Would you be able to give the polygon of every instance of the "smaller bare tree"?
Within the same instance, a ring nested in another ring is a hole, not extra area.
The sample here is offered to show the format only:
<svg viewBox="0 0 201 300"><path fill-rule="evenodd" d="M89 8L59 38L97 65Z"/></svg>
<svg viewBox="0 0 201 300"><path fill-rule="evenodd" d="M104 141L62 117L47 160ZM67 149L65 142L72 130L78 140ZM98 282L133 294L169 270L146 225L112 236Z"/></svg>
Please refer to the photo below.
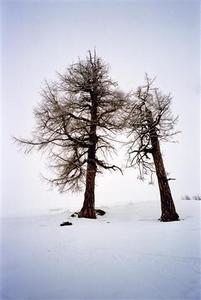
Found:
<svg viewBox="0 0 201 300"><path fill-rule="evenodd" d="M156 173L160 192L161 206L162 213L160 220L165 222L168 221L175 221L180 219L176 211L168 181L174 178L168 178L165 169L161 152L159 141L167 141L179 131L174 131L174 126L177 120L178 119L173 117L170 107L171 103L171 95L163 95L158 89L153 86L154 80L151 80L146 74L146 80L145 85L138 87L137 91L130 95L127 108L126 123L129 132L128 153L128 162L130 167L138 165L141 179L144 179L145 175L150 175L152 181L152 176L154 172ZM152 156L153 160L149 157Z"/></svg>

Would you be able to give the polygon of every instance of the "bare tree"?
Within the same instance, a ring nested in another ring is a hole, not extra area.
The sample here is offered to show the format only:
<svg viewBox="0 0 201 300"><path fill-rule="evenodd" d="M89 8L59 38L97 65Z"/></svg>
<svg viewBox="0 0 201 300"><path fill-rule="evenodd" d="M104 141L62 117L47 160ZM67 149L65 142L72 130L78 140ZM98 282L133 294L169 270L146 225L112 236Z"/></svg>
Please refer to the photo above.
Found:
<svg viewBox="0 0 201 300"><path fill-rule="evenodd" d="M82 209L79 213L79 217L96 218L95 209L95 193L94 195L96 173L105 170L115 170L120 168L107 162L107 154L115 148L110 144L114 134L120 127L120 111L124 104L123 95L117 88L117 83L111 80L108 74L108 66L103 62L101 58L97 57L95 52L92 54L90 50L85 60L78 60L78 62L71 65L64 74L58 74L58 80L51 83L47 83L41 94L42 96L42 101L34 111L34 115L36 120L36 127L31 139L15 139L19 144L24 146L27 153L34 149L46 152L48 158L51 162L51 166L55 171L55 177L48 180L62 192L67 190L78 191L85 187L84 201Z"/></svg>
<svg viewBox="0 0 201 300"><path fill-rule="evenodd" d="M160 193L162 214L160 220L163 221L172 221L179 220L179 217L176 211L168 181L174 178L168 178L165 169L161 152L159 141L167 141L178 132L174 130L174 126L177 120L178 119L173 117L170 107L171 103L171 95L164 95L156 88L153 85L154 80L151 80L146 74L146 80L145 85L138 87L137 91L130 95L130 99L127 108L126 125L129 131L128 153L128 157L129 166L139 166L140 178L143 179L147 175L151 175L151 179L154 172L156 172ZM151 159L150 155L152 156L153 160Z"/></svg>

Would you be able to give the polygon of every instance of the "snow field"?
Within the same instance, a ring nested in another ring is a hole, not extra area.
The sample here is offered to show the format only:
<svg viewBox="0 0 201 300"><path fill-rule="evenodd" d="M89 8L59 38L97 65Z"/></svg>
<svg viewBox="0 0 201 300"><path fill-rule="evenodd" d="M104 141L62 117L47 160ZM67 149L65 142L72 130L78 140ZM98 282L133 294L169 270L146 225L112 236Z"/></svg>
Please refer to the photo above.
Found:
<svg viewBox="0 0 201 300"><path fill-rule="evenodd" d="M71 212L57 211L52 211L45 215L13 218L2 218L1 268L2 272L1 289L2 294L1 299L31 300L104 299L110 300L115 299L134 299L138 300L145 299L176 299L180 300L187 299L197 300L201 298L200 229L200 201L177 201L176 206L181 218L181 222L162 223L157 220L160 216L159 202L145 202L107 208L103 208L107 214L94 220L70 218ZM74 225L61 227L60 223L69 219Z"/></svg>

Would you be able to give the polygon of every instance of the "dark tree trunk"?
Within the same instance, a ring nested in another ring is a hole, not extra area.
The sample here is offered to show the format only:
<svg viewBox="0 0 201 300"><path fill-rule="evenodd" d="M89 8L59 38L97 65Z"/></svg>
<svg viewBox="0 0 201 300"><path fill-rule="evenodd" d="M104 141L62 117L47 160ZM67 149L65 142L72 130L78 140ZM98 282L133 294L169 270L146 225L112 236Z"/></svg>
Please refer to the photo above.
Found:
<svg viewBox="0 0 201 300"><path fill-rule="evenodd" d="M95 204L95 181L96 171L96 167L93 162L89 162L87 167L86 182L86 187L84 197L84 201L83 206L78 216L80 217L96 219Z"/></svg>
<svg viewBox="0 0 201 300"><path fill-rule="evenodd" d="M78 217L90 218L94 219L96 218L95 205L95 179L97 168L95 159L96 157L96 151L97 137L96 133L97 113L97 100L95 95L91 92L92 105L91 110L91 123L89 137L89 141L90 145L88 151L88 161L87 165L86 182L86 187L84 197L84 201L83 206L81 210L78 215Z"/></svg>
<svg viewBox="0 0 201 300"><path fill-rule="evenodd" d="M166 222L171 221L177 221L179 220L179 216L176 211L174 203L168 181L164 165L159 142L157 132L155 127L153 124L153 120L152 115L149 111L150 129L150 135L152 147L152 153L156 171L156 173L158 181L159 188L161 201L161 209L162 213L161 216L160 221Z"/></svg>

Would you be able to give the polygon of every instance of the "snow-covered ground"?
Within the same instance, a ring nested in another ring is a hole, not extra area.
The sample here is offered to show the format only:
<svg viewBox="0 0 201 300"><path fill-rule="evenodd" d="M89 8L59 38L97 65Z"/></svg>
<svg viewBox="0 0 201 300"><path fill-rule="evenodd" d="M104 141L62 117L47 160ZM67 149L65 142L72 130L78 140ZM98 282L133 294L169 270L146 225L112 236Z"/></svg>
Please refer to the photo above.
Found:
<svg viewBox="0 0 201 300"><path fill-rule="evenodd" d="M1 299L24 300L94 299L154 299L180 299L201 299L200 228L200 201L177 201L176 206L181 218L181 222L161 223L157 219L160 215L159 202L145 202L109 208L104 208L108 214L93 220L70 218L71 213L59 209L50 211L45 215L27 217L5 218L1 219L2 227L1 260ZM61 227L60 223L69 219L74 225Z"/></svg>

